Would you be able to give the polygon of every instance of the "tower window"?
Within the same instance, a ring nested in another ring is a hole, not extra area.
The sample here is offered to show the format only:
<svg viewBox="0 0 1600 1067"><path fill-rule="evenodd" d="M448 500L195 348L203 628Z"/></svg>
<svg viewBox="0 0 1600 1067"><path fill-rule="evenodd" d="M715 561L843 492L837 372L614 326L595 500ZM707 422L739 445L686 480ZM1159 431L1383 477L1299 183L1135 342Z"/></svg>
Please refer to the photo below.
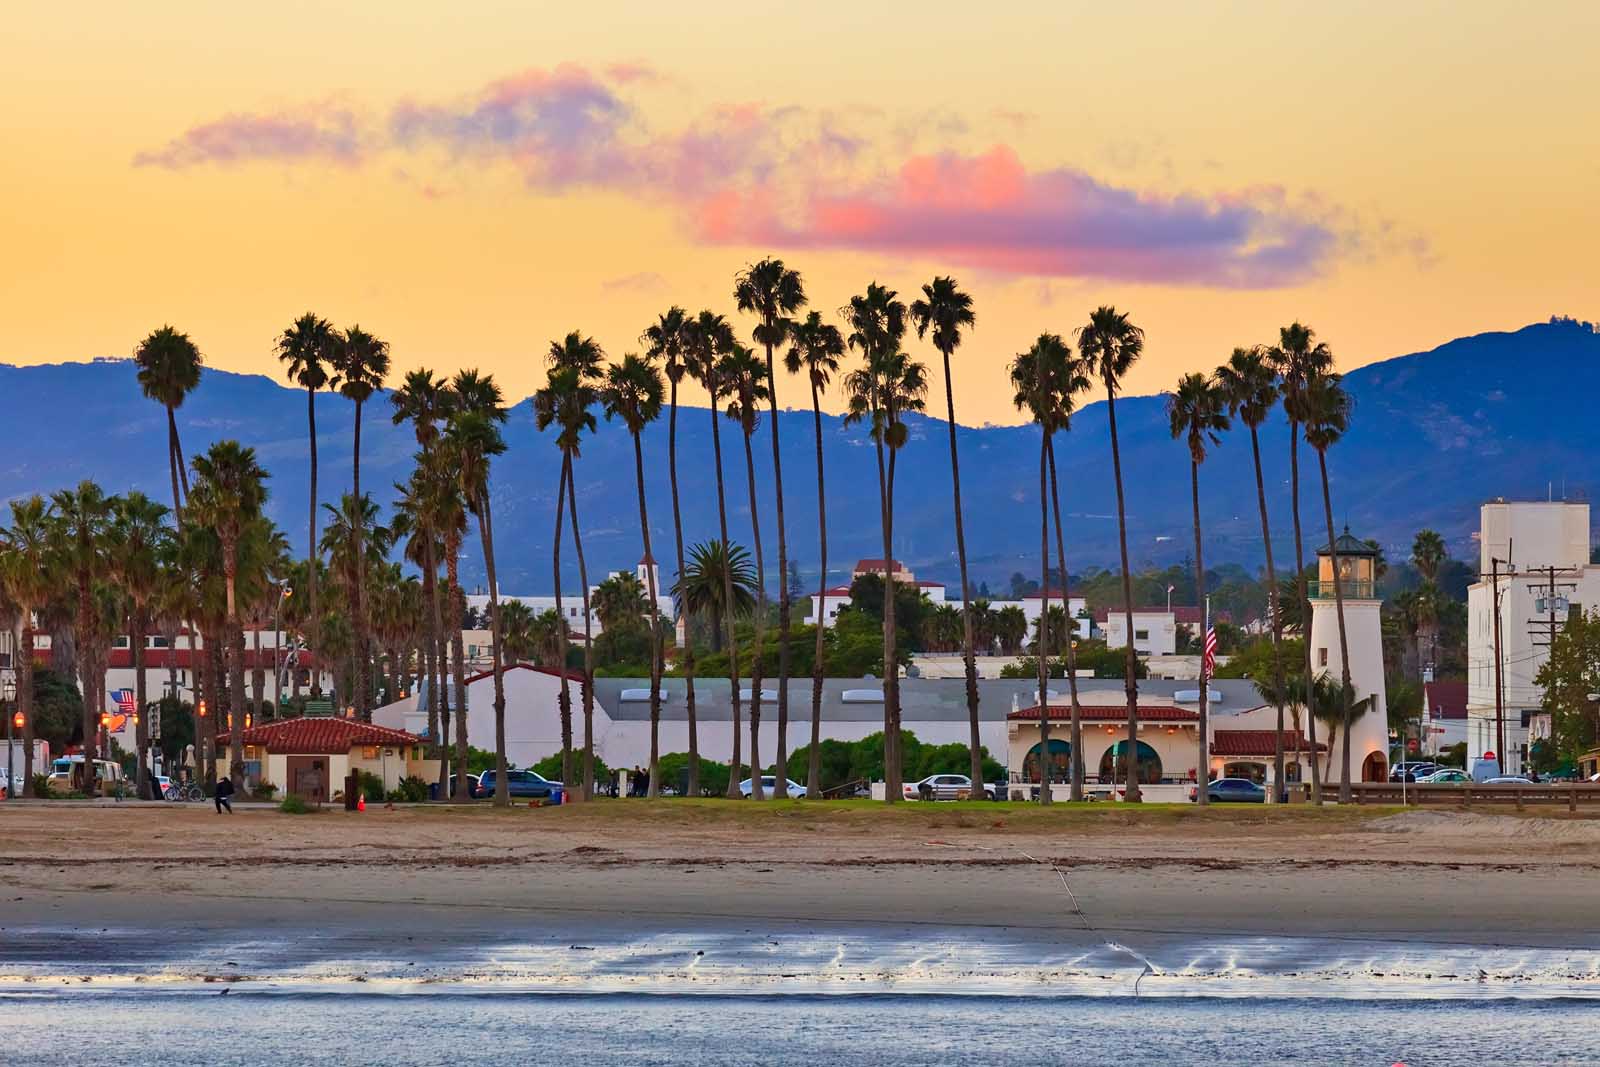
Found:
<svg viewBox="0 0 1600 1067"><path fill-rule="evenodd" d="M1325 647L1319 647L1318 652L1318 667L1326 667L1328 664L1328 649Z"/></svg>

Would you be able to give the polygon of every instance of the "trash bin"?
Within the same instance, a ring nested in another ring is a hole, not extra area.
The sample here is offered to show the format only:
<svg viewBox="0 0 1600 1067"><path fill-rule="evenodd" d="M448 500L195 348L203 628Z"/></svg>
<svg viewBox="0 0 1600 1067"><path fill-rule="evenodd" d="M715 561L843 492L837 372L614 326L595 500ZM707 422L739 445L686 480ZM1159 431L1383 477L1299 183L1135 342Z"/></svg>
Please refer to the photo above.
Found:
<svg viewBox="0 0 1600 1067"><path fill-rule="evenodd" d="M356 811L360 795L360 777L356 772L346 775L344 789L344 804L347 811Z"/></svg>

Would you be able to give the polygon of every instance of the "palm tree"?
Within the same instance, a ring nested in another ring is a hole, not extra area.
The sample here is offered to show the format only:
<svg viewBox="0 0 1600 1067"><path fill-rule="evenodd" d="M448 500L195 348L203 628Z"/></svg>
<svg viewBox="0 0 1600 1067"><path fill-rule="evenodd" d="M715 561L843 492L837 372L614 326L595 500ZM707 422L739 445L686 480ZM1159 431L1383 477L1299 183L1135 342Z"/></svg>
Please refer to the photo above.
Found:
<svg viewBox="0 0 1600 1067"><path fill-rule="evenodd" d="M782 344L794 326L791 316L807 303L800 273L787 268L781 260L768 257L743 271L736 277L735 296L739 311L756 313L761 319L752 336L765 350L765 388L769 405L777 534L779 590L779 632L777 710L778 715L775 766L781 769L787 767L788 691L790 660L791 597L789 589L785 510L782 479L774 349ZM759 679L754 679L752 702L752 768L756 766L754 740L759 714ZM761 775L753 772L753 790L759 795ZM756 673L760 668L760 652L756 655Z"/></svg>
<svg viewBox="0 0 1600 1067"><path fill-rule="evenodd" d="M490 617L493 649L492 662L496 732L496 806L509 805L506 756L504 683L502 657L503 645L493 533L490 485L490 461L507 450L499 427L508 417L500 389L491 376L470 369L458 372L450 384L453 401L443 438L445 448L456 467L466 508L476 516L490 601Z"/></svg>
<svg viewBox="0 0 1600 1067"><path fill-rule="evenodd" d="M1191 462L1191 489L1195 544L1196 597L1201 606L1206 603L1205 579L1199 498L1198 470L1206 457L1207 447L1220 444L1220 434L1231 426L1226 397L1220 386L1202 374L1190 373L1181 377L1173 393L1169 395L1166 407L1172 438L1185 440ZM1197 768L1209 767L1208 697L1209 677L1202 663L1198 704L1198 742ZM1196 802L1201 805L1207 804L1205 788L1196 791Z"/></svg>
<svg viewBox="0 0 1600 1067"><path fill-rule="evenodd" d="M1106 388L1108 421L1116 489L1119 539L1126 632L1129 636L1126 649L1125 688L1128 716L1128 746L1131 752L1137 753L1137 706L1136 657L1133 639L1133 599L1127 540L1125 500L1115 413L1115 398L1120 382L1143 352L1144 332L1131 322L1128 315L1109 306L1101 306L1092 313L1088 323L1077 331L1080 352L1093 371L1100 376ZM1126 786L1126 800L1139 803L1141 792L1136 774L1128 774Z"/></svg>
<svg viewBox="0 0 1600 1067"><path fill-rule="evenodd" d="M645 626L651 614L647 588L634 573L616 572L598 584L592 592L592 602L596 618L604 630L619 630Z"/></svg>
<svg viewBox="0 0 1600 1067"><path fill-rule="evenodd" d="M1280 795L1284 778L1284 696L1288 691L1281 654L1283 614L1280 609L1279 586L1274 563L1259 440L1259 429L1276 405L1281 390L1277 372L1261 348L1235 348L1227 363L1216 371L1215 380L1224 393L1230 416L1237 418L1249 429L1251 441L1266 568L1273 647L1276 718L1274 752L1273 799Z"/></svg>
<svg viewBox="0 0 1600 1067"><path fill-rule="evenodd" d="M1301 530L1298 455L1298 444L1303 421L1305 385L1310 378L1331 369L1334 357L1327 345L1316 341L1313 329L1297 322L1280 329L1280 343L1266 352L1266 359L1280 377L1284 408L1290 426L1291 497L1294 534L1298 613L1305 624L1304 660L1301 672L1306 691L1304 706L1311 705L1311 687L1314 677L1309 636L1310 609ZM1312 802L1320 805L1322 797L1322 780L1314 758L1312 762ZM1307 716L1308 740L1313 752L1316 746L1316 718Z"/></svg>
<svg viewBox="0 0 1600 1067"><path fill-rule="evenodd" d="M734 617L752 612L755 604L756 576L748 551L735 543L730 552L724 552L724 542L714 541L691 546L688 564L672 591L687 616L708 616L714 653L723 651L724 623ZM732 599L727 598L731 587Z"/></svg>
<svg viewBox="0 0 1600 1067"><path fill-rule="evenodd" d="M995 613L994 630L1003 650L1008 654L1015 654L1020 647L1026 633L1026 616L1022 609L1015 605L1008 605Z"/></svg>
<svg viewBox="0 0 1600 1067"><path fill-rule="evenodd" d="M1330 730L1327 761L1323 771L1323 780L1331 776L1334 743L1342 724L1347 737L1353 720L1363 716L1373 708L1374 697L1370 695L1359 700L1355 700L1353 687L1336 683L1326 671L1316 677L1310 689L1312 696L1312 714L1308 717L1325 725ZM1311 754L1312 763L1317 762L1314 750Z"/></svg>
<svg viewBox="0 0 1600 1067"><path fill-rule="evenodd" d="M801 322L794 324L790 330L791 346L785 358L786 367L791 374L806 373L809 380L814 419L819 527L819 581L822 588L827 588L827 533L823 443L819 396L827 388L844 352L844 340L838 328L822 321L820 313L813 311ZM811 734L808 752L807 797L821 796L821 708L825 670L826 628L819 617L816 624L811 709Z"/></svg>
<svg viewBox="0 0 1600 1067"><path fill-rule="evenodd" d="M534 614L526 604L517 600L509 600L501 606L501 627L506 656L512 664L532 661L539 653L534 629Z"/></svg>
<svg viewBox="0 0 1600 1067"><path fill-rule="evenodd" d="M1422 585L1417 595L1418 621L1429 636L1430 650L1429 663L1436 668L1438 660L1439 610L1441 598L1437 581L1440 568L1449 555L1445 541L1437 531L1425 528L1416 535L1412 548L1411 561L1422 577Z"/></svg>
<svg viewBox="0 0 1600 1067"><path fill-rule="evenodd" d="M287 378L307 390L308 438L310 453L310 486L308 556L315 559L320 549L317 532L318 502L318 461L315 402L317 392L337 382L329 376L337 355L337 333L328 321L308 312L298 318L277 340L276 348L280 361L287 364ZM307 567L307 614L311 645L316 654L320 655L320 615L318 609L318 566ZM320 671L312 671L312 695L317 698L321 697Z"/></svg>
<svg viewBox="0 0 1600 1067"><path fill-rule="evenodd" d="M529 636L537 662L544 667L565 669L562 655L567 643L567 622L555 609L548 609L534 617L529 627Z"/></svg>
<svg viewBox="0 0 1600 1067"><path fill-rule="evenodd" d="M0 535L0 575L6 595L16 605L20 626L20 645L17 657L17 711L22 717L24 756L23 796L33 796L33 763L35 726L33 700L35 613L43 610L57 584L51 542L54 519L50 505L38 494L10 502L12 522Z"/></svg>
<svg viewBox="0 0 1600 1067"><path fill-rule="evenodd" d="M651 738L648 790L650 798L659 796L659 774L660 690L662 670L661 628L657 620L658 589L645 493L645 480L641 436L645 427L659 418L662 409L664 386L661 373L653 357L627 354L621 363L610 366L600 397L607 419L619 418L628 429L633 442L639 517L647 584L651 658L650 706Z"/></svg>
<svg viewBox="0 0 1600 1067"><path fill-rule="evenodd" d="M168 509L137 491L132 491L116 501L111 530L113 572L130 605L130 650L135 686L137 768L136 773L136 792L141 799L153 799L150 788L149 761L148 707L144 661L145 637L150 625L150 604L157 594L161 580L162 561L169 550L171 532L165 521Z"/></svg>
<svg viewBox="0 0 1600 1067"><path fill-rule="evenodd" d="M686 349L687 371L701 383L708 393L716 476L720 538L722 545L731 545L727 523L725 487L720 439L719 406L724 387L719 378L719 362L734 346L733 331L722 316L703 310L686 328ZM723 616L729 661L732 749L726 795L733 799L739 795L737 769L741 766L740 701L737 642L734 634L731 613ZM735 602L731 570L724 568L724 604Z"/></svg>
<svg viewBox="0 0 1600 1067"><path fill-rule="evenodd" d="M885 567L884 629L885 667L884 740L887 802L899 802L903 770L899 752L899 670L895 650L895 578L892 547L892 484L884 453L888 428L899 424L902 437L905 429L888 413L879 388L898 358L903 363L900 347L906 328L906 306L895 291L873 281L841 311L851 329L846 344L861 353L865 366L851 373L844 382L851 401L846 423L871 416L871 436L875 446Z"/></svg>
<svg viewBox="0 0 1600 1067"><path fill-rule="evenodd" d="M175 513L181 523L183 499L188 493L188 482L174 413L198 386L203 360L200 352L189 336L166 324L147 336L136 349L135 360L139 368L137 377L144 396L162 404L167 412L170 469Z"/></svg>
<svg viewBox="0 0 1600 1067"><path fill-rule="evenodd" d="M1348 803L1352 800L1350 737L1353 694L1345 617L1338 541L1335 534L1326 459L1328 448L1337 443L1348 429L1352 403L1341 383L1342 376L1332 372L1314 374L1305 381L1302 395L1304 428L1307 443L1317 452L1330 554L1340 646L1344 712L1342 750L1342 774L1339 793L1340 803Z"/></svg>
<svg viewBox="0 0 1600 1067"><path fill-rule="evenodd" d="M354 403L353 495L360 500L361 421L364 404L381 386L389 371L389 345L358 326L351 326L337 342L333 363L337 376L339 393ZM362 720L370 717L369 701L371 692L368 623L364 593L364 575L358 569L354 591L353 615L357 669L354 706ZM363 554L361 542L362 530L359 524L355 529L354 556L360 559Z"/></svg>
<svg viewBox="0 0 1600 1067"><path fill-rule="evenodd" d="M669 405L668 453L678 580L684 575L685 561L676 459L676 441L679 382L688 370L688 318L684 308L673 306L645 331L641 338L648 346L648 355L660 361L670 386ZM699 757L695 691L695 667L693 641L684 640L681 658L683 675L685 679L685 704L688 738L687 794L691 796L699 796ZM684 611L682 603L676 606L678 615Z"/></svg>
<svg viewBox="0 0 1600 1067"><path fill-rule="evenodd" d="M749 507L757 574L757 606L753 619L754 627L749 720L750 734L749 758L752 769L752 800L765 800L760 772L759 745L763 675L764 627L767 611L764 563L751 440L759 423L761 403L767 392L765 372L760 362L748 348L735 344L732 350L722 358L717 369L718 380L725 385L730 396L726 412L728 418L738 424L742 432L746 462Z"/></svg>
<svg viewBox="0 0 1600 1067"><path fill-rule="evenodd" d="M925 367L897 349L879 348L866 365L848 374L844 384L850 400L846 423L867 420L879 458L883 491L882 521L885 567L884 629L885 702L888 727L885 731L887 800L892 803L900 799L903 776L894 579L895 566L892 556L895 479L898 455L910 436L902 417L907 413L923 411L927 387ZM886 469L882 459L885 449L888 453Z"/></svg>
<svg viewBox="0 0 1600 1067"><path fill-rule="evenodd" d="M194 458L193 465L197 483L191 501L197 522L214 532L221 546L225 588L226 640L234 667L235 682L230 688L230 771L236 788L243 784L243 756L244 706L242 676L242 638L237 592L240 558L240 543L248 524L259 518L267 496L265 482L268 476L256 461L255 451L230 439L214 443L206 454Z"/></svg>
<svg viewBox="0 0 1600 1067"><path fill-rule="evenodd" d="M954 278L937 276L922 287L923 297L912 302L909 311L920 340L932 328L934 345L942 356L947 410L947 428L950 448L955 532L961 583L963 642L970 735L971 782L982 782L982 766L974 625L971 607L973 598L969 585L960 484L951 356L962 340L962 329L976 325L971 296L958 288ZM975 791L974 796L981 800L981 793Z"/></svg>
<svg viewBox="0 0 1600 1067"><path fill-rule="evenodd" d="M76 599L73 631L81 652L91 650L94 630L93 587L107 575L106 535L113 504L96 483L85 480L74 489L57 491L51 497L52 523L50 538L54 566L64 581L69 578L75 586ZM85 773L91 773L94 763L101 705L94 704L103 676L95 676L91 655L80 655L78 665L79 680L84 699L82 719ZM86 790L93 789L93 777L84 780Z"/></svg>

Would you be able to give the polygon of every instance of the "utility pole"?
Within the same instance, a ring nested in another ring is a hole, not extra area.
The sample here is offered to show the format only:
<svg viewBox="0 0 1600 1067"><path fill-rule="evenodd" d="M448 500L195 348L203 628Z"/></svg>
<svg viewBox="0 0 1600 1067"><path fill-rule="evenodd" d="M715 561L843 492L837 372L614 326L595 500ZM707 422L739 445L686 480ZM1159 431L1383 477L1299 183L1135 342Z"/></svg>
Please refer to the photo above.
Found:
<svg viewBox="0 0 1600 1067"><path fill-rule="evenodd" d="M1500 575L1499 566L1502 561L1497 557L1491 557L1492 577L1492 611L1496 724L1496 755L1500 773L1506 773L1503 688L1500 607Z"/></svg>

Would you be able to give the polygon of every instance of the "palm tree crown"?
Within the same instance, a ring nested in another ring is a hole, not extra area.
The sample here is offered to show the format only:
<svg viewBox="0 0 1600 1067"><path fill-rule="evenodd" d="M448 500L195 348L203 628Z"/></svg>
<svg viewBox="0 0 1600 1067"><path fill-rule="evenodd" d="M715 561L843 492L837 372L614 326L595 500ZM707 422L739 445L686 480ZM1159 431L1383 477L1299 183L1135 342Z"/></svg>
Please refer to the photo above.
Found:
<svg viewBox="0 0 1600 1067"><path fill-rule="evenodd" d="M1207 448L1220 443L1220 435L1232 425L1226 410L1226 399L1220 386L1203 374L1191 373L1183 376L1174 391L1167 397L1166 410L1172 437L1185 439L1193 464L1204 463Z"/></svg>
<svg viewBox="0 0 1600 1067"><path fill-rule="evenodd" d="M181 407L188 394L198 386L203 360L201 353L189 336L168 325L164 325L147 336L136 349L135 360L139 368L137 376L143 395L171 409Z"/></svg>

